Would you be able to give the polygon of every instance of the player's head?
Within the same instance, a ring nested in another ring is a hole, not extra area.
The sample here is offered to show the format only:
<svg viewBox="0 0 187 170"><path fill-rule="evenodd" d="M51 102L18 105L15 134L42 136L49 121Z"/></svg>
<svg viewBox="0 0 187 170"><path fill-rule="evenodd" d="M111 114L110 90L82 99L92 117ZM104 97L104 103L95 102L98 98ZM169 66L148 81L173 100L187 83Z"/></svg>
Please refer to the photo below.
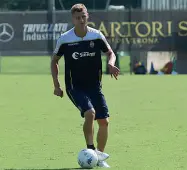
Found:
<svg viewBox="0 0 187 170"><path fill-rule="evenodd" d="M84 4L77 4L73 5L71 9L72 19L73 23L75 27L81 27L79 28L84 27L88 24L87 23L89 17L88 14L87 9Z"/></svg>

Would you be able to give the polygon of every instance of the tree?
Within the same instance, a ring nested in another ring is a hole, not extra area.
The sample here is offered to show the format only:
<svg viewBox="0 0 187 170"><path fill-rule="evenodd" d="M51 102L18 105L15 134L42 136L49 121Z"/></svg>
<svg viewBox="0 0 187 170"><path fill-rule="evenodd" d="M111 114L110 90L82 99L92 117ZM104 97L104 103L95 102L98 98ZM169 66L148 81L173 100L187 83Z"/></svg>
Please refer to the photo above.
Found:
<svg viewBox="0 0 187 170"><path fill-rule="evenodd" d="M41 10L47 10L48 0L0 0L0 9L3 10L13 10L17 11L34 10L32 11ZM95 9L93 8L100 9L105 9L106 3L107 0L103 0L98 3L97 2L99 1L95 0L59 0L55 0L56 9L58 10L62 10L62 8L61 4L63 4L63 7L67 10L69 10L72 6L73 5L77 3L81 3L85 4L88 9Z"/></svg>
<svg viewBox="0 0 187 170"><path fill-rule="evenodd" d="M35 0L31 0L33 1L27 0L1 0L0 3L0 8L4 10L14 10L18 11L31 10L47 10L47 1L45 0L39 0L41 1Z"/></svg>

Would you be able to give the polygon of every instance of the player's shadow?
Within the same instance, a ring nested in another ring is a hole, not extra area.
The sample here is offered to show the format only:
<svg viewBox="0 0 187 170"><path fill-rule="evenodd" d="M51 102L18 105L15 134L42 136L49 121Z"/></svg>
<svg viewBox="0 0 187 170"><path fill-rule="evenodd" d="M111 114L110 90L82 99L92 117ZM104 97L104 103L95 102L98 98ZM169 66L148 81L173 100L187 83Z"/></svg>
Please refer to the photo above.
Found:
<svg viewBox="0 0 187 170"><path fill-rule="evenodd" d="M45 168L47 169L3 169L6 170L86 170L86 168L65 168L53 169L49 169ZM88 169L89 169L89 168L88 167Z"/></svg>

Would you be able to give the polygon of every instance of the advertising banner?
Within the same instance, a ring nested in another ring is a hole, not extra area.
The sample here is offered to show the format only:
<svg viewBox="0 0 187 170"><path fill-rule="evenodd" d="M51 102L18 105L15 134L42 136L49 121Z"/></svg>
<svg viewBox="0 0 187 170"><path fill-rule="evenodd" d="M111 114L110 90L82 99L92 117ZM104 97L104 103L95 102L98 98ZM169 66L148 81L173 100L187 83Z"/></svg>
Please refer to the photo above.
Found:
<svg viewBox="0 0 187 170"><path fill-rule="evenodd" d="M101 31L106 37L113 48L117 48L119 50L128 51L132 51L136 50L141 51L186 51L187 35L187 18L186 11L150 11L136 10L132 11L128 10L123 12L100 12L90 12L90 16L88 25ZM62 33L73 27L71 20L71 14L67 12L56 12L55 17L55 23L52 23L47 12L26 12L12 13L1 13L0 18L0 51L8 54L14 52L22 52L41 55L44 53L50 53L53 51L52 42L54 43Z"/></svg>

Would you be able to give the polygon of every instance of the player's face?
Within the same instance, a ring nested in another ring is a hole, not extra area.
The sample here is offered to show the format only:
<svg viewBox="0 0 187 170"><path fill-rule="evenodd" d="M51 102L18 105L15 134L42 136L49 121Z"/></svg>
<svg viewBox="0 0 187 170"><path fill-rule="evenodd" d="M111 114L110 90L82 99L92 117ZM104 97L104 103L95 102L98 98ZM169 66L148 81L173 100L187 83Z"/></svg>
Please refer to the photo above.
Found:
<svg viewBox="0 0 187 170"><path fill-rule="evenodd" d="M87 25L88 18L88 14L87 11L82 10L84 11L80 12L75 12L72 17L73 23L75 27L81 27L79 28L84 27Z"/></svg>

